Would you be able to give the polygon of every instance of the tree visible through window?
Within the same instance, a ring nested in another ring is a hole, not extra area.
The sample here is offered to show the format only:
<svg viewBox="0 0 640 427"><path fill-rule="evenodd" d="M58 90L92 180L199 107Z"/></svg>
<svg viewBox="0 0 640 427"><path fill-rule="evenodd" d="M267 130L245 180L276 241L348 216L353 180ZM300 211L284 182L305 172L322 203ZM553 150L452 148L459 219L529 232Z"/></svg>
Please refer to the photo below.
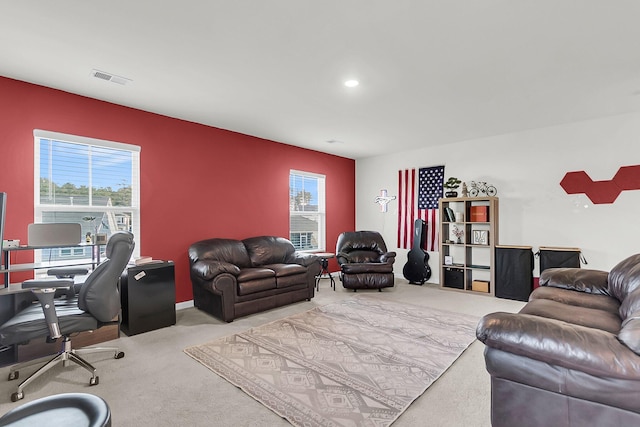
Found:
<svg viewBox="0 0 640 427"><path fill-rule="evenodd" d="M290 170L289 182L290 239L297 250L325 250L325 176L306 172Z"/></svg>
<svg viewBox="0 0 640 427"><path fill-rule="evenodd" d="M139 147L131 145L76 136L36 130L34 134L35 140L35 159L34 163L35 179L35 223L81 223L83 235L88 238L97 233L104 233L109 237L113 232L121 230L131 231L139 239ZM76 250L62 253L58 251L56 256L65 257L80 255ZM55 255L43 253L43 256L56 257Z"/></svg>

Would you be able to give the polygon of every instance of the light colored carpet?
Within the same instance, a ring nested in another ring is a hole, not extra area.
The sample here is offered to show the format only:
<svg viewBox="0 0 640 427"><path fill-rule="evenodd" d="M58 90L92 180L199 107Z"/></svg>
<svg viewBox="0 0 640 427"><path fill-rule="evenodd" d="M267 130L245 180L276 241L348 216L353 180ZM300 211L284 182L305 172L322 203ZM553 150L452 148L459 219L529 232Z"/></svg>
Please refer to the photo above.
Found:
<svg viewBox="0 0 640 427"><path fill-rule="evenodd" d="M396 286L380 292L353 292L342 288L339 281L335 291L331 290L328 280L321 281L320 290L312 300L286 306L238 319L231 323L226 323L194 308L178 310L177 325L129 337L122 335L119 339L103 344L119 346L126 354L125 358L116 360L109 354L97 354L86 357L99 370L100 384L92 387L88 385L90 375L81 367L72 366L51 370L25 389L25 400L13 403L9 398L16 386L15 381L6 381L9 366L0 367L0 413L38 398L63 392L85 392L99 395L110 404L114 427L173 427L178 426L211 427L287 427L291 424L219 376L209 372L199 363L183 352L185 348L211 341L318 307L367 295L377 299L417 305L477 316L496 311L516 312L522 308L523 302L440 289L437 285L427 284L420 286L408 285L405 279L396 279ZM393 427L490 427L490 380L484 364L482 343L476 340L439 379L435 382L393 423ZM34 368L20 373L24 379Z"/></svg>
<svg viewBox="0 0 640 427"><path fill-rule="evenodd" d="M384 300L376 295L359 297L319 307L278 320L242 333L234 334L208 343L187 348L185 352L211 370L238 387L295 426L387 426L394 422L460 355L474 340L478 317Z"/></svg>

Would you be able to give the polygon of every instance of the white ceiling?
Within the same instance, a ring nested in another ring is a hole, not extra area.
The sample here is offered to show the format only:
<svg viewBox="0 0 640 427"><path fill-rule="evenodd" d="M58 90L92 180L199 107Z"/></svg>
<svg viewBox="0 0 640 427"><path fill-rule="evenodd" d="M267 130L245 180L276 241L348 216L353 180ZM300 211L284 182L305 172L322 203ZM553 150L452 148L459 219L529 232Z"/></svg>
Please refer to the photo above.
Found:
<svg viewBox="0 0 640 427"><path fill-rule="evenodd" d="M351 158L358 158L640 110L640 1L634 0L120 0L102 2L83 0L0 0L0 75L148 111ZM91 77L93 68L133 80L124 86ZM359 87L348 89L341 84L350 77L360 80Z"/></svg>

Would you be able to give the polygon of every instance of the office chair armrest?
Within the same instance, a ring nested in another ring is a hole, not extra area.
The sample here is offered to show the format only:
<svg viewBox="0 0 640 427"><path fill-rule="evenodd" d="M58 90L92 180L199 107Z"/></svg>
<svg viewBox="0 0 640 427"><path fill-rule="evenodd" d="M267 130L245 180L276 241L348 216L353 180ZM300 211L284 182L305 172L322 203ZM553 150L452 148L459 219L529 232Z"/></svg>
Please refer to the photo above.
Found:
<svg viewBox="0 0 640 427"><path fill-rule="evenodd" d="M22 289L30 289L33 291L40 289L40 290L51 289L64 289L69 288L74 285L74 280L70 279L30 279L32 280L27 280L22 283Z"/></svg>
<svg viewBox="0 0 640 427"><path fill-rule="evenodd" d="M47 276L54 276L58 279L73 279L77 275L86 275L89 273L89 269L85 267L72 266L70 267L61 267L51 268L47 270Z"/></svg>
<svg viewBox="0 0 640 427"><path fill-rule="evenodd" d="M62 336L59 327L57 314L55 310L54 298L56 289L68 289L73 286L74 280L64 279L58 280L28 280L22 283L23 289L30 289L38 299L44 312L46 323L49 329L51 339L56 339Z"/></svg>

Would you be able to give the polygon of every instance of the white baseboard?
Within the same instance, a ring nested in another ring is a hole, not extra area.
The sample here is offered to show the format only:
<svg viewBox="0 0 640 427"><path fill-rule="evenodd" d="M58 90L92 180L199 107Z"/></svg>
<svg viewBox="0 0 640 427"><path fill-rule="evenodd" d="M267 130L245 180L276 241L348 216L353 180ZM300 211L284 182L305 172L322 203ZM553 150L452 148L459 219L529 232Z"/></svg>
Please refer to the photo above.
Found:
<svg viewBox="0 0 640 427"><path fill-rule="evenodd" d="M188 300L190 301L179 302L181 303L176 303L176 310L180 310L189 308L194 307L194 303L193 300Z"/></svg>

